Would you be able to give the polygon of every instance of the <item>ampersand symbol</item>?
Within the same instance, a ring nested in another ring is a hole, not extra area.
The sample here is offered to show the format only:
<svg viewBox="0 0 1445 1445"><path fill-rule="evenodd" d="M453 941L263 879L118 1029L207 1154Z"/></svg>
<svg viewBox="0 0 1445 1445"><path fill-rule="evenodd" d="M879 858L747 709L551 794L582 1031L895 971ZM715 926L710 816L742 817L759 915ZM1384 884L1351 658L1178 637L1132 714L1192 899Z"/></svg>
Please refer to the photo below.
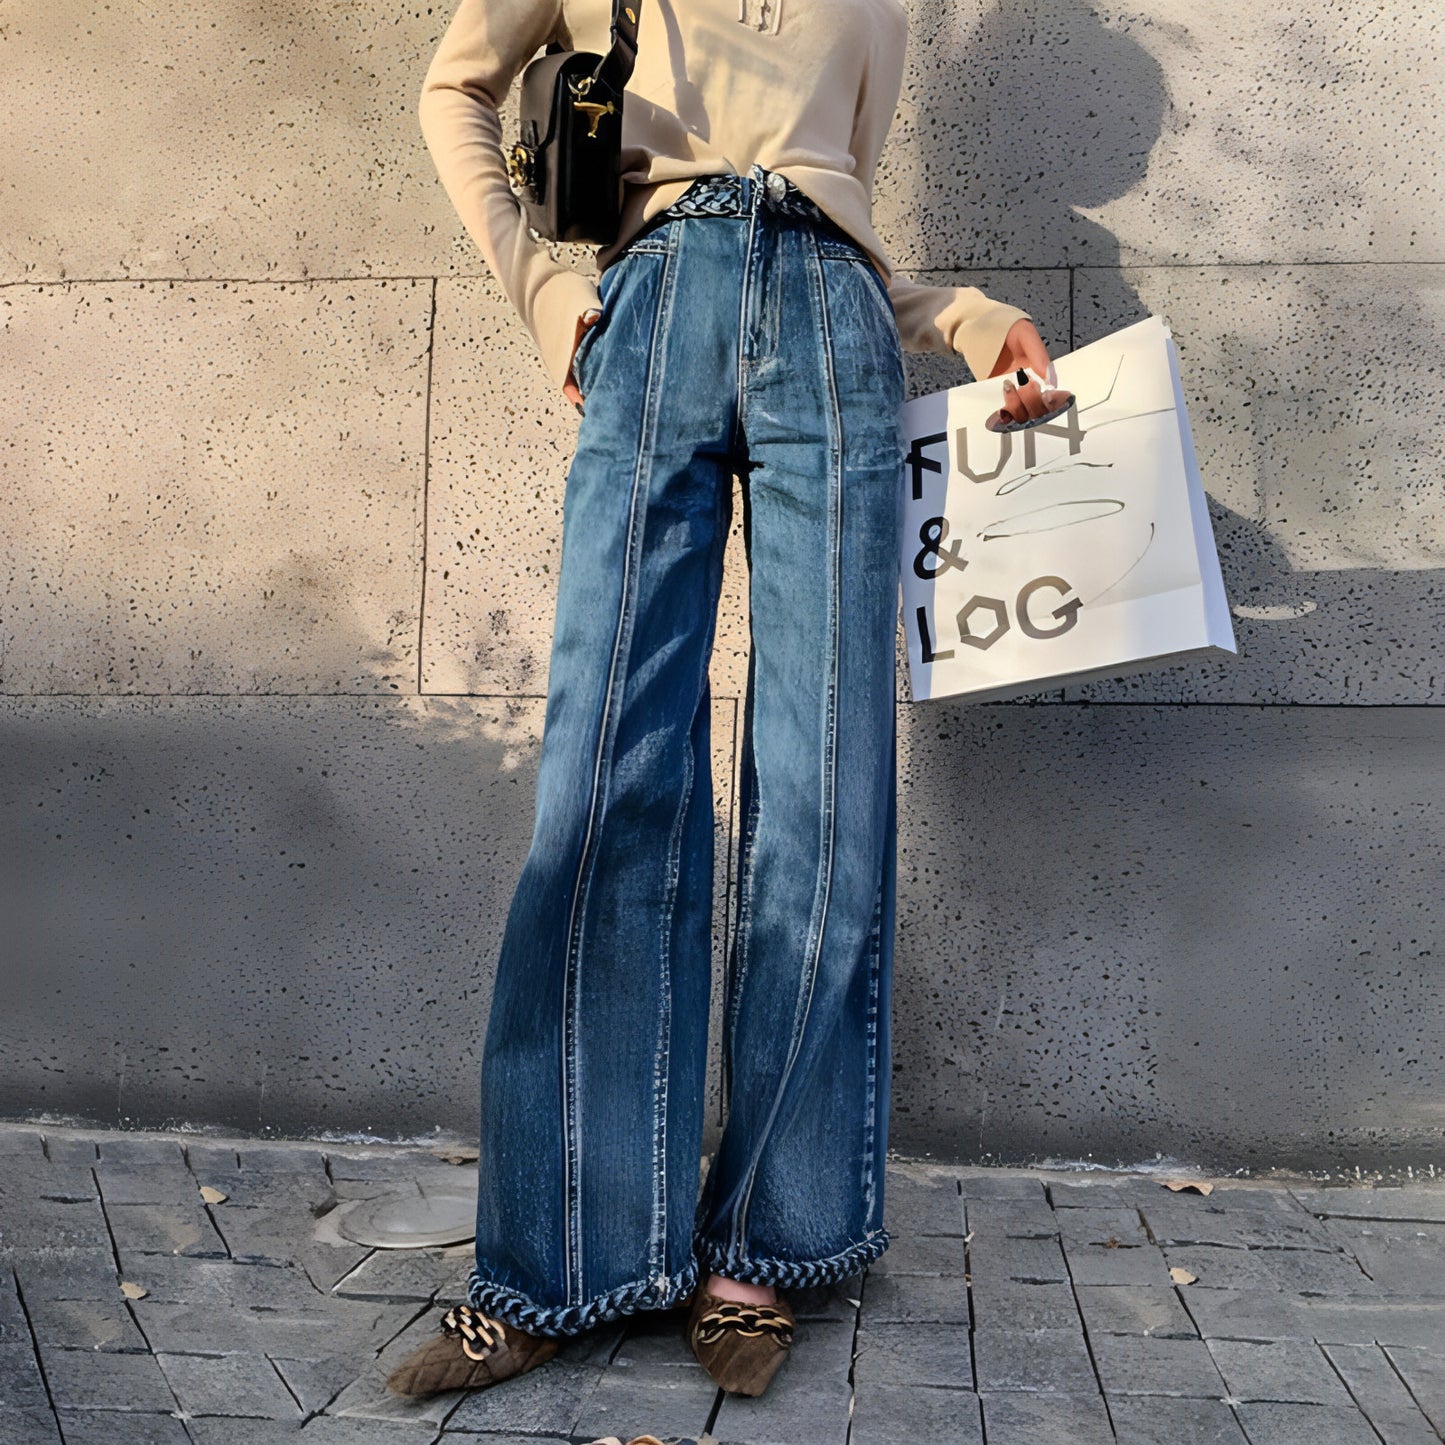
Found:
<svg viewBox="0 0 1445 1445"><path fill-rule="evenodd" d="M959 559L960 540L951 542L945 550L942 545L947 538L949 525L945 517L928 518L920 527L919 538L924 547L915 557L912 565L916 575L923 580L931 580L948 567L955 567L961 570L967 567L968 561ZM937 565L925 570L925 559L930 557L938 558Z"/></svg>

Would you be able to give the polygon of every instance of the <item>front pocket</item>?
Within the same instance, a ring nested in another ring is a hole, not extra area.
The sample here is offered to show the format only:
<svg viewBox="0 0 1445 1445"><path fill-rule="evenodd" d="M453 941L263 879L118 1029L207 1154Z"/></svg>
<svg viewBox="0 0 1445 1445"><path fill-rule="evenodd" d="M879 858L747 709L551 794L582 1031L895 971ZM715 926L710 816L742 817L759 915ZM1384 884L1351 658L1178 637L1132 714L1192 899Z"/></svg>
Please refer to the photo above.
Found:
<svg viewBox="0 0 1445 1445"><path fill-rule="evenodd" d="M865 257L850 257L851 264L864 274L863 279L879 305L882 316L888 328L896 334L897 328L897 318L885 283L870 260Z"/></svg>
<svg viewBox="0 0 1445 1445"><path fill-rule="evenodd" d="M584 371L586 360L593 348L600 332L605 326L610 313L610 300L615 291L621 269L627 263L625 254L603 271L598 283L600 315L584 331L573 354L572 372L584 397L587 389L584 383Z"/></svg>

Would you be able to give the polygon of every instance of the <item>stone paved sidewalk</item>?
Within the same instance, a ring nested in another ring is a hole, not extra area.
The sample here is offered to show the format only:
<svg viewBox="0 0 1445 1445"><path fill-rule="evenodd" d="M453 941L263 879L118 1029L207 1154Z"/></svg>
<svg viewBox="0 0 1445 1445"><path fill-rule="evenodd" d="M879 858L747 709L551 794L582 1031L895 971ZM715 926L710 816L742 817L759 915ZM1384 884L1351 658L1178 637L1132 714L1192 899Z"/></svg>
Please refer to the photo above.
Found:
<svg viewBox="0 0 1445 1445"><path fill-rule="evenodd" d="M713 1435L726 1445L1113 1445L1439 1445L1445 1428L1445 1183L1373 1188L1220 1180L1210 1195L1172 1191L1148 1173L997 1170L897 1164L887 1179L892 1249L863 1275L837 1288L793 1297L802 1322L792 1355L762 1401L720 1396L685 1349L680 1312L642 1317L567 1344L554 1362L501 1388L407 1403L384 1393L385 1372L436 1328L438 1305L460 1298L471 1249L395 1251L339 1243L325 1216L344 1201L431 1182L457 1184L466 1169L419 1148L339 1146L0 1125L0 1445L263 1445L295 1438L318 1445L549 1445L607 1435Z"/></svg>

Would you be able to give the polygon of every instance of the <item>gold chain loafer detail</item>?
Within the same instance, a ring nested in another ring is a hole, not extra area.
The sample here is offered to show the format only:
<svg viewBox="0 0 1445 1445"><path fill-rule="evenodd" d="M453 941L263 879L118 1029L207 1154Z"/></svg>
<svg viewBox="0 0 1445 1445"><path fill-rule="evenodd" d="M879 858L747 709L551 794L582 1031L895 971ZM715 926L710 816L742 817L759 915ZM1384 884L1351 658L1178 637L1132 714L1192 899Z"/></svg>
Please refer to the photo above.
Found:
<svg viewBox="0 0 1445 1445"><path fill-rule="evenodd" d="M559 1340L531 1335L463 1303L448 1309L441 1319L439 1333L400 1365L388 1376L387 1387L394 1393L414 1398L460 1388L484 1388L525 1372L553 1357L559 1346Z"/></svg>
<svg viewBox="0 0 1445 1445"><path fill-rule="evenodd" d="M749 1304L722 1299L699 1289L693 1301L688 1324L688 1340L693 1353L714 1381L726 1392L757 1397L763 1394L791 1347L795 1324L793 1312L781 1295L773 1305Z"/></svg>

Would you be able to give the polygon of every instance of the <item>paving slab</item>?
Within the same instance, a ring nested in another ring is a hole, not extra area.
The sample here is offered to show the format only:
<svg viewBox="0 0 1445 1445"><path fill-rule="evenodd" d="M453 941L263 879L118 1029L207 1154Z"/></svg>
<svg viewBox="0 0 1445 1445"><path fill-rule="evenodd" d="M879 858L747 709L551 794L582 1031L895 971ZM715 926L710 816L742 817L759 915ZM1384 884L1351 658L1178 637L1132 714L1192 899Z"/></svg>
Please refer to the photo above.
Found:
<svg viewBox="0 0 1445 1445"><path fill-rule="evenodd" d="M457 1262L433 1250L376 1249L332 1286L332 1293L353 1298L430 1300L458 1274Z"/></svg>
<svg viewBox="0 0 1445 1445"><path fill-rule="evenodd" d="M1214 1244L1235 1247L1263 1247L1336 1250L1338 1246L1321 1223L1302 1209L1291 1211L1255 1208L1225 1209L1202 1209L1183 1203L1177 1195L1168 1200L1142 1204L1139 1210L1155 1242L1164 1245Z"/></svg>
<svg viewBox="0 0 1445 1445"><path fill-rule="evenodd" d="M1059 1239L1055 1237L1012 1237L1001 1234L975 1232L969 1246L970 1274L976 1281L990 1276L1041 1281L1068 1281L1070 1277Z"/></svg>
<svg viewBox="0 0 1445 1445"><path fill-rule="evenodd" d="M295 1422L275 1422L218 1417L207 1417L187 1423L193 1445L278 1445L300 1440L301 1425ZM430 1440L424 1435L397 1439L398 1445L432 1445L437 1433L432 1431ZM317 1417L310 1425L321 1425L328 1417ZM352 1445L371 1445L371 1442L352 1441ZM347 1445L344 1441L337 1441L333 1439L332 1445ZM307 1440L318 1440L320 1435L310 1435ZM373 1437L376 1445L382 1445L380 1437Z"/></svg>
<svg viewBox="0 0 1445 1445"><path fill-rule="evenodd" d="M1042 1198L1047 1202L1046 1181L1037 1175L976 1167L953 1171L966 1205L979 1201L1002 1201L1011 1200L1031 1204Z"/></svg>
<svg viewBox="0 0 1445 1445"><path fill-rule="evenodd" d="M1178 1297L1197 1327L1198 1333L1209 1338L1259 1340L1315 1338L1314 1298L1268 1288L1226 1289L1194 1284L1179 1287Z"/></svg>
<svg viewBox="0 0 1445 1445"><path fill-rule="evenodd" d="M103 1160L95 1167L95 1176L106 1209L119 1205L158 1205L177 1206L197 1203L197 1181L185 1165L178 1148L159 1158L153 1166L133 1162L109 1163Z"/></svg>
<svg viewBox="0 0 1445 1445"><path fill-rule="evenodd" d="M1239 1419L1250 1440L1265 1445L1348 1445L1379 1445L1379 1437L1358 1408L1298 1403L1245 1402L1236 1406Z"/></svg>
<svg viewBox="0 0 1445 1445"><path fill-rule="evenodd" d="M1199 1333L1184 1306L1175 1288L1161 1285L1081 1285L1076 1286L1077 1299L1090 1335L1101 1333L1133 1334L1166 1338L1197 1338Z"/></svg>
<svg viewBox="0 0 1445 1445"><path fill-rule="evenodd" d="M214 1226L197 1193L193 1190L190 1199L173 1203L151 1204L106 1204L106 1214L123 1267L130 1267L137 1257L152 1254L225 1259L228 1253L226 1242Z"/></svg>
<svg viewBox="0 0 1445 1445"><path fill-rule="evenodd" d="M1375 1221L1351 1219L1330 1219L1325 1227L1338 1248L1356 1264L1373 1288L1385 1294L1434 1295L1445 1298L1445 1224L1414 1221Z"/></svg>
<svg viewBox="0 0 1445 1445"><path fill-rule="evenodd" d="M1264 1290L1277 1288L1276 1276L1272 1272L1265 1252L1232 1246L1203 1245L1165 1246L1160 1250L1167 1270L1181 1267L1196 1277L1194 1284L1212 1290Z"/></svg>
<svg viewBox="0 0 1445 1445"><path fill-rule="evenodd" d="M915 1385L972 1389L974 1384L968 1326L960 1324L939 1324L923 1332L911 1325L869 1321L865 1310L856 1338L855 1382L860 1389L866 1384Z"/></svg>
<svg viewBox="0 0 1445 1445"><path fill-rule="evenodd" d="M123 1278L147 1290L146 1299L152 1303L162 1302L279 1308L314 1306L325 1298L302 1269L292 1264L274 1265L190 1256L145 1255L128 1259Z"/></svg>
<svg viewBox="0 0 1445 1445"><path fill-rule="evenodd" d="M554 1359L519 1378L505 1382L505 1387L468 1392L446 1420L448 1431L461 1430L494 1435L572 1435L590 1397L602 1379L606 1365L570 1364Z"/></svg>
<svg viewBox="0 0 1445 1445"><path fill-rule="evenodd" d="M27 1300L38 1298L85 1300L111 1297L119 1285L113 1250L108 1245L73 1249L13 1251L3 1263L12 1267Z"/></svg>
<svg viewBox="0 0 1445 1445"><path fill-rule="evenodd" d="M885 1182L885 1225L891 1235L963 1235L965 1231L963 1205L956 1178L952 1176L912 1178L890 1172Z"/></svg>
<svg viewBox="0 0 1445 1445"><path fill-rule="evenodd" d="M1027 1330L992 1327L984 1323L974 1334L974 1359L980 1393L1021 1390L1085 1395L1098 1392L1098 1384L1081 1328Z"/></svg>
<svg viewBox="0 0 1445 1445"><path fill-rule="evenodd" d="M1028 1394L1023 1392L985 1393L981 1396L988 1445L1112 1445L1113 1435L1103 1398L1097 1394L1079 1393Z"/></svg>
<svg viewBox="0 0 1445 1445"><path fill-rule="evenodd" d="M1095 1208L1076 1207L1052 1214L1055 1228L1063 1240L1066 1251L1073 1246L1125 1247L1146 1245L1152 1242L1137 1208L1120 1205L1109 1205Z"/></svg>
<svg viewBox="0 0 1445 1445"><path fill-rule="evenodd" d="M322 1411L357 1377L359 1366L357 1356L347 1353L316 1359L298 1359L275 1355L269 1357L305 1414L310 1415Z"/></svg>
<svg viewBox="0 0 1445 1445"><path fill-rule="evenodd" d="M12 1250L110 1249L110 1238L97 1194L82 1198L72 1198L67 1191L64 1197L30 1196L23 1209L8 1206L0 1223L0 1245Z"/></svg>
<svg viewBox="0 0 1445 1445"><path fill-rule="evenodd" d="M190 1438L182 1421L173 1415L94 1410L90 1411L61 1411L59 1417L66 1445L190 1445ZM11 1445L7 1435L5 1445Z"/></svg>
<svg viewBox="0 0 1445 1445"><path fill-rule="evenodd" d="M609 1368L585 1401L573 1433L585 1440L615 1434L625 1441L641 1433L652 1433L664 1439L670 1436L694 1438L701 1434L717 1400L718 1390L699 1364L668 1366L666 1372Z"/></svg>
<svg viewBox="0 0 1445 1445"><path fill-rule="evenodd" d="M15 1413L49 1413L52 1407L30 1341L18 1341L0 1344L0 1407Z"/></svg>
<svg viewBox="0 0 1445 1445"><path fill-rule="evenodd" d="M926 1325L930 1323L970 1323L969 1289L963 1277L901 1276L880 1276L875 1278L870 1275L863 1298L862 1311L864 1319L880 1322L902 1322Z"/></svg>
<svg viewBox="0 0 1445 1445"><path fill-rule="evenodd" d="M44 1130L23 1125L9 1124L0 1129L0 1156L9 1161L45 1159Z"/></svg>
<svg viewBox="0 0 1445 1445"><path fill-rule="evenodd" d="M50 1349L43 1352L45 1379L56 1409L84 1410L88 1409L170 1413L177 1404L156 1359L150 1355L107 1353L88 1350Z"/></svg>
<svg viewBox="0 0 1445 1445"><path fill-rule="evenodd" d="M453 1390L418 1398L400 1396L386 1389L386 1379L396 1366L436 1335L438 1322L434 1313L413 1309L413 1317L387 1340L381 1349L364 1354L352 1351L352 1378L326 1407L325 1415L353 1419L393 1421L405 1426L433 1425L439 1428L448 1415L466 1396L465 1390Z"/></svg>
<svg viewBox="0 0 1445 1445"><path fill-rule="evenodd" d="M946 1275L961 1276L967 1273L967 1248L961 1235L932 1235L909 1234L894 1238L886 1252L868 1267L869 1279L875 1281L881 1276L914 1275Z"/></svg>
<svg viewBox="0 0 1445 1445"><path fill-rule="evenodd" d="M274 1365L262 1355L234 1354L219 1356L175 1354L161 1354L156 1357L181 1409L191 1416L212 1415L256 1417L271 1419L301 1419L304 1413Z"/></svg>
<svg viewBox="0 0 1445 1445"><path fill-rule="evenodd" d="M1323 1350L1313 1342L1293 1341L1256 1342L1210 1340L1207 1345L1232 1397L1239 1400L1321 1404L1344 1408L1352 1402L1349 1393Z"/></svg>
<svg viewBox="0 0 1445 1445"><path fill-rule="evenodd" d="M1080 1317L1077 1299L1068 1281L1025 1281L990 1275L970 1282L974 1320L980 1329L998 1326L1022 1329L1078 1328Z"/></svg>
<svg viewBox="0 0 1445 1445"><path fill-rule="evenodd" d="M1041 1191L1015 1197L974 1199L965 1198L966 1219L969 1233L977 1237L999 1236L1022 1239L1055 1237L1060 1233L1060 1222Z"/></svg>
<svg viewBox="0 0 1445 1445"><path fill-rule="evenodd" d="M983 1445L980 1396L969 1390L925 1387L907 1387L874 1383L856 1391L848 1445Z"/></svg>
<svg viewBox="0 0 1445 1445"><path fill-rule="evenodd" d="M832 1285L797 1289L789 1292L789 1298L797 1321L818 1320L854 1320L858 1312L864 1289L864 1277L861 1273ZM872 1279L872 1268L868 1276Z"/></svg>
<svg viewBox="0 0 1445 1445"><path fill-rule="evenodd" d="M1109 1405L1118 1445L1250 1445L1228 1403L1218 1399L1185 1399L1156 1396L1116 1396L1110 1399ZM1265 1437L1253 1445L1274 1445Z"/></svg>
<svg viewBox="0 0 1445 1445"><path fill-rule="evenodd" d="M119 1290L115 1289L112 1298L97 1300L54 1300L38 1297L27 1301L29 1318L35 1340L43 1352L52 1347L131 1353L149 1353L149 1348Z"/></svg>
<svg viewBox="0 0 1445 1445"><path fill-rule="evenodd" d="M1432 1186L1410 1187L1338 1187L1313 1189L1293 1186L1290 1192L1304 1209L1315 1215L1328 1218L1431 1221L1445 1224L1445 1179Z"/></svg>
<svg viewBox="0 0 1445 1445"><path fill-rule="evenodd" d="M1118 1245L1066 1243L1064 1249L1070 1276L1076 1288L1087 1285L1114 1285L1165 1286L1170 1283L1169 1264L1161 1248L1149 1243Z"/></svg>
<svg viewBox="0 0 1445 1445"><path fill-rule="evenodd" d="M1435 1348L1386 1346L1386 1353L1412 1396L1435 1430L1445 1439L1445 1352L1440 1349L1440 1341L1445 1339L1445 1335L1436 1336Z"/></svg>
<svg viewBox="0 0 1445 1445"><path fill-rule="evenodd" d="M72 1135L58 1131L47 1131L44 1137L44 1155L47 1161L53 1165L86 1168L93 1166L99 1158L98 1140L83 1133Z"/></svg>
<svg viewBox="0 0 1445 1445"><path fill-rule="evenodd" d="M1223 1398L1228 1391L1205 1341L1104 1334L1089 1338L1096 1367L1107 1396L1140 1394Z"/></svg>
<svg viewBox="0 0 1445 1445"><path fill-rule="evenodd" d="M1440 1438L1432 1428L1382 1348L1375 1345L1328 1345L1323 1348L1358 1407L1363 1411L1386 1445L1438 1445Z"/></svg>

